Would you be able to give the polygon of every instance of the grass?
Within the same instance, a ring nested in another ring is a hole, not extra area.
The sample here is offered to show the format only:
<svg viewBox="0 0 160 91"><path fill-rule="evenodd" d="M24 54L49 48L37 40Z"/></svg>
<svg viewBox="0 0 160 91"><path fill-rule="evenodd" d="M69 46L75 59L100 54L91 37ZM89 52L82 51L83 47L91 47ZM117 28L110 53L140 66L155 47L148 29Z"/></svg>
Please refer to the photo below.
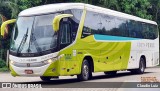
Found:
<svg viewBox="0 0 160 91"><path fill-rule="evenodd" d="M5 66L5 67L0 68L0 72L8 72L9 71L8 67Z"/></svg>
<svg viewBox="0 0 160 91"><path fill-rule="evenodd" d="M0 72L8 72L9 70L7 66L6 65L5 61L0 58Z"/></svg>

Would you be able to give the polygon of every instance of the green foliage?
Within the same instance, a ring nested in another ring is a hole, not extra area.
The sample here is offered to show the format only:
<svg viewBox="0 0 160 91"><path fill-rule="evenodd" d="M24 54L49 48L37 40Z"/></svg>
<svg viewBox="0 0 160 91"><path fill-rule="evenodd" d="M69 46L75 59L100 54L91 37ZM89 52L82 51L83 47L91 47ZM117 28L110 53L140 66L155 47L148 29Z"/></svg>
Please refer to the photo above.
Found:
<svg viewBox="0 0 160 91"><path fill-rule="evenodd" d="M1 59L0 60L0 68L2 68L6 66L5 61Z"/></svg>
<svg viewBox="0 0 160 91"><path fill-rule="evenodd" d="M0 68L0 72L8 72L9 71L8 67L4 66L6 67Z"/></svg>
<svg viewBox="0 0 160 91"><path fill-rule="evenodd" d="M18 5L20 6L18 6L20 10L22 10L32 7L36 6L41 5L42 1L43 0L19 0Z"/></svg>
<svg viewBox="0 0 160 91"><path fill-rule="evenodd" d="M18 0L9 0L4 3L8 6L7 7L11 10L11 18L16 18L18 13L19 13L19 10L17 2L18 4Z"/></svg>
<svg viewBox="0 0 160 91"><path fill-rule="evenodd" d="M0 14L6 17L7 18L13 18L17 17L17 15L19 11L18 4L17 6L18 0L1 0L0 3Z"/></svg>
<svg viewBox="0 0 160 91"><path fill-rule="evenodd" d="M149 0L119 0L119 5L121 8L122 12L128 13L129 14L138 16L142 18L148 19L152 19L152 14L151 16L148 12L149 7L150 9L150 2L147 1Z"/></svg>
<svg viewBox="0 0 160 91"><path fill-rule="evenodd" d="M151 4L151 12L150 12L153 16L153 20L158 22L159 24L160 22L160 20L157 18L160 18L159 14L160 8L160 0L149 0L149 1Z"/></svg>
<svg viewBox="0 0 160 91"><path fill-rule="evenodd" d="M104 7L109 8L115 10L120 11L120 6L119 8L118 0L100 0L101 5Z"/></svg>

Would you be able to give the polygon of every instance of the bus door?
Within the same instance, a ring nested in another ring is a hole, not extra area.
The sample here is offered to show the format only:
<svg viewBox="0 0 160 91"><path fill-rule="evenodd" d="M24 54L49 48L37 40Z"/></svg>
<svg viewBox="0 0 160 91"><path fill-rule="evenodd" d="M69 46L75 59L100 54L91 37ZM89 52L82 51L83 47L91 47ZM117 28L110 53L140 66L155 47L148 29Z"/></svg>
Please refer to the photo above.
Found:
<svg viewBox="0 0 160 91"><path fill-rule="evenodd" d="M60 39L59 38L60 42L59 45L60 43L60 50L63 51L64 57L63 61L62 59L60 65L60 71L63 73L60 75L69 75L71 73L72 67L71 68L72 64L72 60L73 62L72 55L72 49L68 48L68 46L72 43L71 36L72 38L71 33L72 28L71 25L71 21L70 23L69 18L64 18L61 20L60 27L60 35L59 33Z"/></svg>

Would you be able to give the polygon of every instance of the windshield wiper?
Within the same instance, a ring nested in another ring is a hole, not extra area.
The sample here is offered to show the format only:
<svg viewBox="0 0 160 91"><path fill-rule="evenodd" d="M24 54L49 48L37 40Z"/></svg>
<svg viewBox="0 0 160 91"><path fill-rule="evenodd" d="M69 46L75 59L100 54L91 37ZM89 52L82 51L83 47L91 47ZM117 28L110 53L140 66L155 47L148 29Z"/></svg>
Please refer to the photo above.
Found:
<svg viewBox="0 0 160 91"><path fill-rule="evenodd" d="M26 41L28 36L28 27L25 35L24 33L24 35L19 46L17 50L17 53L21 52ZM22 49L20 51L20 49L22 45Z"/></svg>

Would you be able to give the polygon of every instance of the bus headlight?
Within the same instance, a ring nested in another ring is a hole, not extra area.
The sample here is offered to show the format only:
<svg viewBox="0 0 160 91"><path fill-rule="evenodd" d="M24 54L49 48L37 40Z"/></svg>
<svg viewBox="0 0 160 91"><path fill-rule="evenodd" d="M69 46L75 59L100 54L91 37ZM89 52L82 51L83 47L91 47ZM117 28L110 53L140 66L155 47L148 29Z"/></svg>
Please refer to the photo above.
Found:
<svg viewBox="0 0 160 91"><path fill-rule="evenodd" d="M41 62L47 64L51 64L53 62L57 60L57 58L53 58L49 59Z"/></svg>
<svg viewBox="0 0 160 91"><path fill-rule="evenodd" d="M10 62L13 66L15 62L11 60Z"/></svg>
<svg viewBox="0 0 160 91"><path fill-rule="evenodd" d="M53 62L52 61L50 58L48 61L49 64Z"/></svg>
<svg viewBox="0 0 160 91"><path fill-rule="evenodd" d="M48 60L42 61L42 63L48 64L52 63L52 60L50 59Z"/></svg>

